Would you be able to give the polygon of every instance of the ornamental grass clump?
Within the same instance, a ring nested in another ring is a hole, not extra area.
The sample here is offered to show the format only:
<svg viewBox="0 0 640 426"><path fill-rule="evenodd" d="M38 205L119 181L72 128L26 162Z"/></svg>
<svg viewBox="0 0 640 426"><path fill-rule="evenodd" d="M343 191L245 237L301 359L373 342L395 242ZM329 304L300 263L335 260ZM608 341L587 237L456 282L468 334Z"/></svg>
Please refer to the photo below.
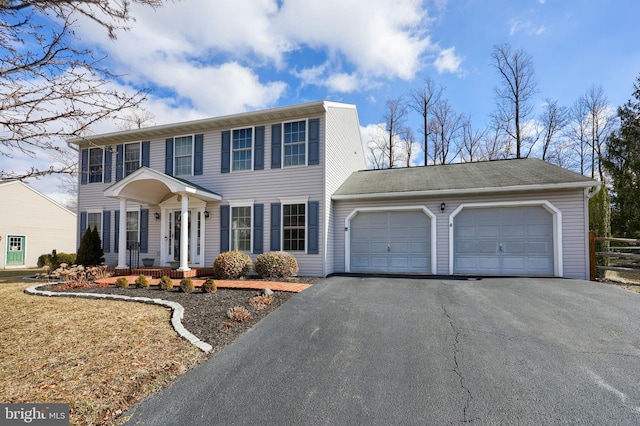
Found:
<svg viewBox="0 0 640 426"><path fill-rule="evenodd" d="M120 288L128 288L129 286L129 284L127 278L123 277L120 277L116 279L115 283L115 287Z"/></svg>
<svg viewBox="0 0 640 426"><path fill-rule="evenodd" d="M298 263L294 256L287 252L275 251L260 254L256 259L254 270L263 278L267 278L271 279L275 278L282 279L297 275L298 269Z"/></svg>
<svg viewBox="0 0 640 426"><path fill-rule="evenodd" d="M147 278L143 275L142 274L138 276L135 281L136 287L141 288L148 288L149 286L149 282Z"/></svg>
<svg viewBox="0 0 640 426"><path fill-rule="evenodd" d="M232 321L239 322L244 322L250 319L251 315L249 311L245 308L241 306L235 306L227 309L227 315Z"/></svg>
<svg viewBox="0 0 640 426"><path fill-rule="evenodd" d="M159 288L162 290L168 291L173 289L173 282L171 278L165 275L166 276L162 276L159 282Z"/></svg>
<svg viewBox="0 0 640 426"><path fill-rule="evenodd" d="M273 297L271 296L263 295L259 295L251 298L249 300L250 305L254 307L254 309L259 310L257 311L262 310L273 303Z"/></svg>
<svg viewBox="0 0 640 426"><path fill-rule="evenodd" d="M215 282L212 278L207 278L209 279L206 279L201 288L203 293L215 293L217 290L217 286Z"/></svg>
<svg viewBox="0 0 640 426"><path fill-rule="evenodd" d="M250 257L245 252L237 251L225 252L218 255L214 262L214 271L216 276L221 279L235 279L246 276L250 273L253 263Z"/></svg>
<svg viewBox="0 0 640 426"><path fill-rule="evenodd" d="M180 290L185 293L190 293L194 291L195 286L192 279L188 277L184 277L180 282Z"/></svg>

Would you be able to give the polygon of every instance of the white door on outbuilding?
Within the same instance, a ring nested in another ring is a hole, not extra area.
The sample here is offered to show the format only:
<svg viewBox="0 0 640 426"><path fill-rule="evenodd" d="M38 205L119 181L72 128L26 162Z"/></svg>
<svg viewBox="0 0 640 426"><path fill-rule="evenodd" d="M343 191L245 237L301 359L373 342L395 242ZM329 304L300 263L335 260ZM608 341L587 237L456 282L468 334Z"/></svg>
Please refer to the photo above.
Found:
<svg viewBox="0 0 640 426"><path fill-rule="evenodd" d="M350 220L350 272L416 273L431 273L431 218L419 209L411 211L370 211L359 212Z"/></svg>
<svg viewBox="0 0 640 426"><path fill-rule="evenodd" d="M456 274L554 276L554 250L553 215L542 206L520 206L511 207L464 208L453 219L454 233L454 265L453 272Z"/></svg>

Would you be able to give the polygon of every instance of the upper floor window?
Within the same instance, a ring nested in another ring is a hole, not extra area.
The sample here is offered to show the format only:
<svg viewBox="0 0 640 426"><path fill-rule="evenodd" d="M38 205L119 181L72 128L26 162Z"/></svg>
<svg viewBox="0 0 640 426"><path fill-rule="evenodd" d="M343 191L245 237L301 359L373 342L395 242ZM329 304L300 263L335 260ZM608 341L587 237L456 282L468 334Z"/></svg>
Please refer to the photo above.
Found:
<svg viewBox="0 0 640 426"><path fill-rule="evenodd" d="M129 143L124 145L124 166L125 176L129 175L140 167L141 153L141 143L137 142L138 143Z"/></svg>
<svg viewBox="0 0 640 426"><path fill-rule="evenodd" d="M89 165L88 169L89 175L89 183L98 183L103 181L103 150L100 148L91 148L89 151Z"/></svg>
<svg viewBox="0 0 640 426"><path fill-rule="evenodd" d="M193 136L188 136L176 137L174 140L174 168L176 176L183 175L192 175L193 165Z"/></svg>
<svg viewBox="0 0 640 426"><path fill-rule="evenodd" d="M297 122L284 123L284 136L283 140L284 150L284 166L306 165L306 142L307 138L306 125L306 121L297 121Z"/></svg>
<svg viewBox="0 0 640 426"><path fill-rule="evenodd" d="M250 128L233 130L232 145L232 171L247 170L252 170L252 151L253 129Z"/></svg>
<svg viewBox="0 0 640 426"><path fill-rule="evenodd" d="M283 204L283 249L286 251L305 251L305 245L306 237L305 233L306 227L306 204L303 203L299 204Z"/></svg>

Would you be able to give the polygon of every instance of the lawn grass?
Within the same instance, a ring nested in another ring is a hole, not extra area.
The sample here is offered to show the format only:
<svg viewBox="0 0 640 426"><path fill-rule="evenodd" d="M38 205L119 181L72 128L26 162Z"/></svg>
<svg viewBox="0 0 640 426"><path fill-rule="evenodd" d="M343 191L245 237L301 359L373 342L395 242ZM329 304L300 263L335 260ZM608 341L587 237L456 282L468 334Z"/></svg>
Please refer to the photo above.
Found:
<svg viewBox="0 0 640 426"><path fill-rule="evenodd" d="M121 413L140 399L162 387L178 375L204 359L204 354L177 335L170 325L170 310L161 307L124 302L30 296L23 292L32 282L20 282L20 278L30 274L23 270L17 275L0 271L0 299L4 308L0 333L0 401L7 403L69 403L71 407L71 424L110 424Z"/></svg>

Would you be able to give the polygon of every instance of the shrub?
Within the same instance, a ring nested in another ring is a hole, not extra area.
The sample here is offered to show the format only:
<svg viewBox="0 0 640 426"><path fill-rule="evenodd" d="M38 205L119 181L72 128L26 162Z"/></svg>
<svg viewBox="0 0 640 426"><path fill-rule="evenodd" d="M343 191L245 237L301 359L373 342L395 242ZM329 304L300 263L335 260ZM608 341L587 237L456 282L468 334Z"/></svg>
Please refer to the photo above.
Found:
<svg viewBox="0 0 640 426"><path fill-rule="evenodd" d="M76 263L86 266L92 266L99 265L105 261L104 256L101 239L96 227L92 229L87 229L81 240L80 245L78 248Z"/></svg>
<svg viewBox="0 0 640 426"><path fill-rule="evenodd" d="M252 260L246 253L239 251L232 251L230 252L224 252L218 255L214 262L214 271L217 277L224 279L234 279L242 276L246 276L250 273L252 266Z"/></svg>
<svg viewBox="0 0 640 426"><path fill-rule="evenodd" d="M256 258L255 267L256 273L264 278L286 278L296 275L298 271L298 263L294 256L289 253L278 251L280 252L269 252L261 254Z"/></svg>
<svg viewBox="0 0 640 426"><path fill-rule="evenodd" d="M182 292L187 293L191 293L194 289L194 284L191 278L185 277L180 282L180 288Z"/></svg>
<svg viewBox="0 0 640 426"><path fill-rule="evenodd" d="M202 292L209 293L215 293L217 290L217 286L215 282L212 278L207 278L209 279L206 279L201 288L202 288Z"/></svg>
<svg viewBox="0 0 640 426"><path fill-rule="evenodd" d="M62 264L66 264L70 265L75 263L76 259L76 254L72 253L58 253L54 251L52 253L44 254L40 255L37 262L38 267L43 267L48 266L50 271L57 269Z"/></svg>
<svg viewBox="0 0 640 426"><path fill-rule="evenodd" d="M260 296L255 296L249 299L250 306L251 305L257 310L261 310L265 309L268 305L271 305L273 301L273 296L259 295Z"/></svg>
<svg viewBox="0 0 640 426"><path fill-rule="evenodd" d="M245 308L241 306L235 306L227 310L227 316L232 320L238 322L244 322L250 319L251 315L249 311Z"/></svg>
<svg viewBox="0 0 640 426"><path fill-rule="evenodd" d="M119 288L128 288L129 284L127 278L123 277L119 277L115 282L115 286Z"/></svg>
<svg viewBox="0 0 640 426"><path fill-rule="evenodd" d="M138 288L148 288L149 286L149 282L145 275L140 274L137 278L136 277L135 283Z"/></svg>
<svg viewBox="0 0 640 426"><path fill-rule="evenodd" d="M166 276L162 276L159 282L159 288L162 290L172 290L173 286L173 282L170 277Z"/></svg>

